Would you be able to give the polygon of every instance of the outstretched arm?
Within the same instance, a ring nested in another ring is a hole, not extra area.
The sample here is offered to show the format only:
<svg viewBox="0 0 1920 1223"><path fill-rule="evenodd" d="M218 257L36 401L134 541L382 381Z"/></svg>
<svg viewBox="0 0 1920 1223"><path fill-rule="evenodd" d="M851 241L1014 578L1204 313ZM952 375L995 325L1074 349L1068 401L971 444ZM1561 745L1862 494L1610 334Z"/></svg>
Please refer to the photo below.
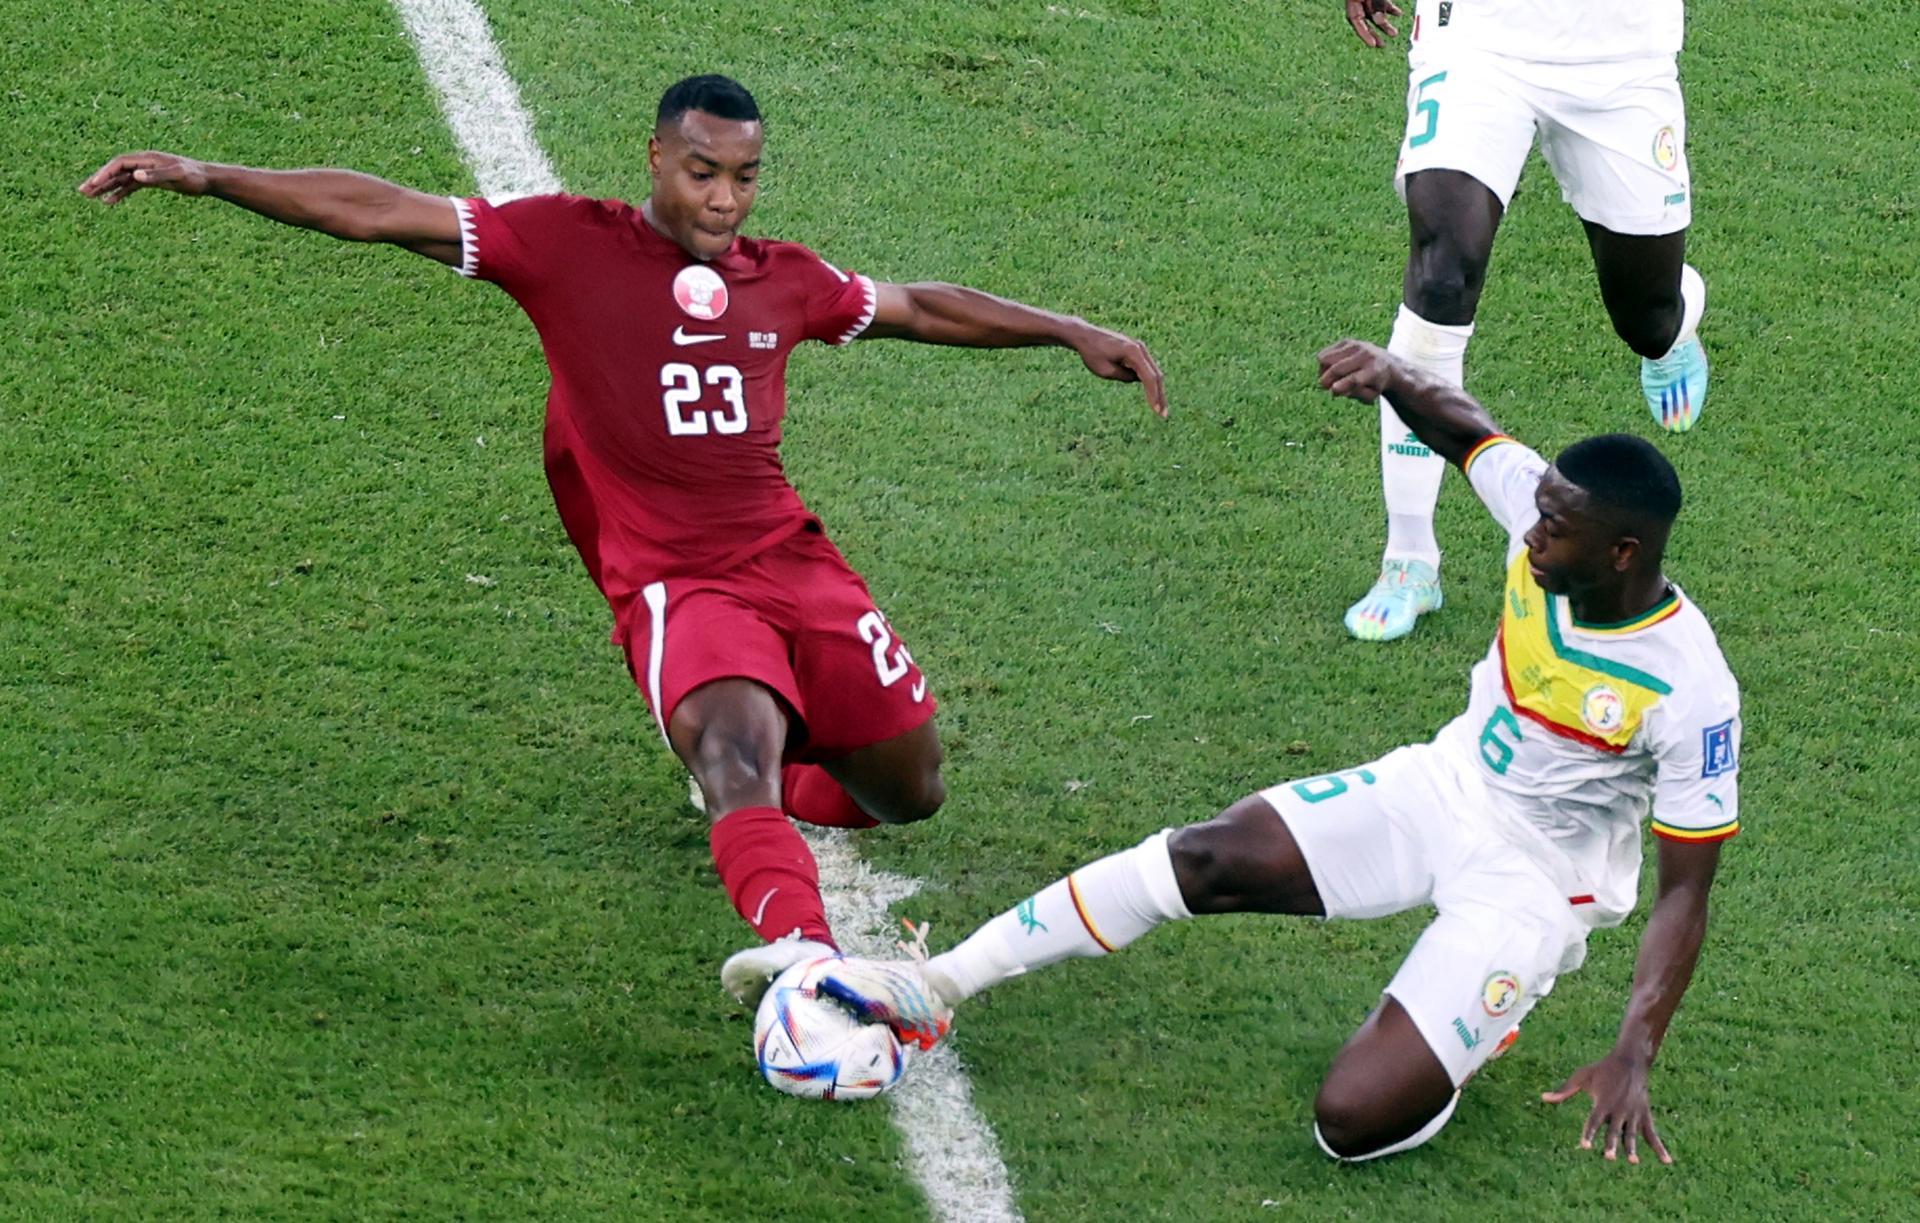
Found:
<svg viewBox="0 0 1920 1223"><path fill-rule="evenodd" d="M335 169L276 171L200 162L161 152L139 152L114 157L78 186L81 194L115 205L142 188L162 189L189 196L210 195L282 223L318 231L348 241L393 243L452 266L460 264L460 232L456 210L449 199L408 189L370 175Z"/></svg>
<svg viewBox="0 0 1920 1223"><path fill-rule="evenodd" d="M1644 1135L1662 1164L1673 1161L1654 1127L1647 1082L1651 1066L1681 999L1689 986L1707 927L1708 897L1720 854L1720 842L1659 841L1658 893L1642 938L1628 1005L1614 1048L1606 1057L1575 1072L1558 1090L1542 1094L1545 1102L1560 1103L1583 1091L1590 1094L1594 1104L1582 1132L1580 1147L1588 1150L1604 1125L1606 1133L1605 1158L1615 1160L1624 1133L1628 1163L1639 1163L1637 1140Z"/></svg>
<svg viewBox="0 0 1920 1223"><path fill-rule="evenodd" d="M1168 413L1161 371L1144 345L1131 337L1095 326L1080 318L1053 313L961 286L938 283L898 284L878 283L874 318L861 338L902 338L933 344L986 348L1056 345L1074 349L1091 372L1105 379L1142 383L1151 409L1164 419Z"/></svg>
<svg viewBox="0 0 1920 1223"><path fill-rule="evenodd" d="M1502 431L1483 407L1461 389L1448 384L1372 344L1346 338L1320 351L1321 387L1335 394L1371 404L1384 394L1402 421L1422 442L1457 467L1480 441Z"/></svg>

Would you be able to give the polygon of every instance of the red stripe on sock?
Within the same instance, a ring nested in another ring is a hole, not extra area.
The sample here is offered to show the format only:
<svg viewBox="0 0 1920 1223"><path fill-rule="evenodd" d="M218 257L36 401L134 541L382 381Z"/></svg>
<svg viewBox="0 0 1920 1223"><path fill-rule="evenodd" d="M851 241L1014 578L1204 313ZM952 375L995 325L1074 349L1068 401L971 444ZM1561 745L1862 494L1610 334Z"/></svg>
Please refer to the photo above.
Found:
<svg viewBox="0 0 1920 1223"><path fill-rule="evenodd" d="M1077 913L1087 932L1106 953L1113 953L1115 949L1102 934L1094 922L1080 893L1074 876L1070 874L1067 879L1070 896Z"/></svg>
<svg viewBox="0 0 1920 1223"><path fill-rule="evenodd" d="M763 939L773 941L797 930L807 938L834 946L820 893L817 864L807 844L783 812L770 806L738 809L714 822L710 829L710 846L714 863L734 908Z"/></svg>
<svg viewBox="0 0 1920 1223"><path fill-rule="evenodd" d="M789 764L782 769L782 801L786 813L796 820L816 826L843 828L870 828L878 825L879 821L864 811L823 767L810 764Z"/></svg>

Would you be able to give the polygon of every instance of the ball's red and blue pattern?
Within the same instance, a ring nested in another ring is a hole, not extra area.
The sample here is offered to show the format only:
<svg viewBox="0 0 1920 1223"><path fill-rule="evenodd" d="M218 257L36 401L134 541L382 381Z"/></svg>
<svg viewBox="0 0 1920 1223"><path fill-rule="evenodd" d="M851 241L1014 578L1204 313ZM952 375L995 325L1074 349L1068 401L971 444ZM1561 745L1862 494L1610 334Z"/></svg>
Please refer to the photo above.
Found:
<svg viewBox="0 0 1920 1223"><path fill-rule="evenodd" d="M760 1004L755 1026L755 1053L761 1075L778 1090L804 1098L850 1100L872 1098L891 1088L904 1072L907 1057L897 1037L887 1025L864 1023L842 1004L817 989L817 983L837 957L820 957L791 966L773 981Z"/></svg>

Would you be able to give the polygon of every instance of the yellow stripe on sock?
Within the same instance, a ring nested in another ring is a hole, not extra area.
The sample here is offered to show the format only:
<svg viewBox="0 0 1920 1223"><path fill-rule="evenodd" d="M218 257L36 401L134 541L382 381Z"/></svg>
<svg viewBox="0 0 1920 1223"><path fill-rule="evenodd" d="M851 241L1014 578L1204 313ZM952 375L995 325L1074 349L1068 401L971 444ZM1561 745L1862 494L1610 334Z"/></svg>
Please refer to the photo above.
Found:
<svg viewBox="0 0 1920 1223"><path fill-rule="evenodd" d="M1079 917L1088 933L1107 953L1117 950L1103 935L1093 920L1079 891L1074 876L1070 874L1067 879L1070 894Z"/></svg>

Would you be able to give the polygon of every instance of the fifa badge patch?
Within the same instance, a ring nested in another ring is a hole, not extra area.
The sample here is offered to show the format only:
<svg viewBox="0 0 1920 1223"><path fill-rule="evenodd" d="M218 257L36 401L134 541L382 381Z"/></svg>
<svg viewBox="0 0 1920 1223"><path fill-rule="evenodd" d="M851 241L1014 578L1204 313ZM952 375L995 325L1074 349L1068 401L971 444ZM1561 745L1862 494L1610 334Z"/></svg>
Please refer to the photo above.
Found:
<svg viewBox="0 0 1920 1223"><path fill-rule="evenodd" d="M1449 25L1453 5L1450 0L1443 0L1438 6L1437 15L1437 27L1443 28Z"/></svg>
<svg viewBox="0 0 1920 1223"><path fill-rule="evenodd" d="M695 264L682 269L676 276L672 284L672 292L677 305L688 315L697 320L710 321L717 319L725 313L728 305L728 290L723 280L713 269L703 264Z"/></svg>
<svg viewBox="0 0 1920 1223"><path fill-rule="evenodd" d="M1619 729L1623 723L1625 714L1625 704L1621 695L1607 684L1598 684L1587 690L1583 697L1581 709L1582 719L1588 728L1597 734L1609 734Z"/></svg>
<svg viewBox="0 0 1920 1223"><path fill-rule="evenodd" d="M1733 719L1703 730L1703 759L1702 778L1711 778L1731 772L1736 768L1733 729Z"/></svg>
<svg viewBox="0 0 1920 1223"><path fill-rule="evenodd" d="M1483 987L1482 1002L1483 1008L1489 1017L1499 1017L1510 1011L1521 997L1521 986L1517 976L1509 972L1496 972L1488 978Z"/></svg>

